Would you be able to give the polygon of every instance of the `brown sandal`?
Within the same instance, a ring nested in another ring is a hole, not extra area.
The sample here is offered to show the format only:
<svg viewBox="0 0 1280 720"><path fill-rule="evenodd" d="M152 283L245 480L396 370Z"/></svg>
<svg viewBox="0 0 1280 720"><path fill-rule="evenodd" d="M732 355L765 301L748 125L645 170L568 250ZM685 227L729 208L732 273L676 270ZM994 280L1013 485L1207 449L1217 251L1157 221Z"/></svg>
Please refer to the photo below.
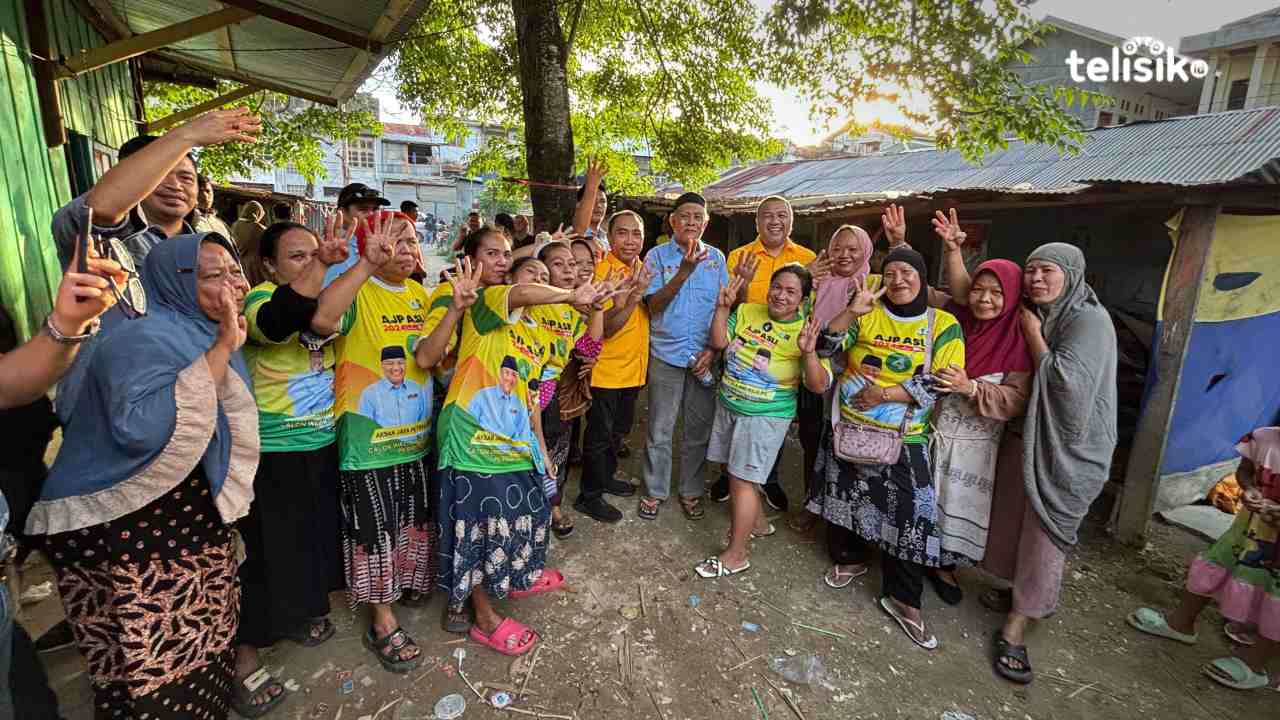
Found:
<svg viewBox="0 0 1280 720"><path fill-rule="evenodd" d="M693 498L680 497L680 504L683 512L687 519L693 521L701 520L705 515L705 511L702 505L702 497L691 497Z"/></svg>
<svg viewBox="0 0 1280 720"><path fill-rule="evenodd" d="M649 496L645 496L640 499L637 514L641 519L650 520L656 519L658 515L660 506L662 501L657 498Z"/></svg>

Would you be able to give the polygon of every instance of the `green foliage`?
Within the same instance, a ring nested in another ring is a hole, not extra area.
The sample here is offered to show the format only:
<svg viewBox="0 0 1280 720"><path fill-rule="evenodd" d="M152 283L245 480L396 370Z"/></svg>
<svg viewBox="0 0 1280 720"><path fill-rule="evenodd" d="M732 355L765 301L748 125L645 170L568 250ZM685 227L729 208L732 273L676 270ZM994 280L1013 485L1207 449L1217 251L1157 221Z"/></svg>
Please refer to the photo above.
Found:
<svg viewBox="0 0 1280 720"><path fill-rule="evenodd" d="M814 114L830 118L852 115L860 103L873 100L890 100L913 123L928 128L942 148L958 148L966 158L976 162L990 149L1006 147L1009 137L1051 145L1066 153L1075 150L1083 138L1079 125L1065 112L1062 105L1099 103L1103 96L1078 89L1025 84L1010 68L1033 61L1023 47L1038 40L1045 30L1025 12L1034 0L911 0L778 0L765 21L768 44L761 60L767 64L769 77L778 84L799 89L811 101ZM928 102L928 112L920 112L911 104L913 96ZM900 88L902 92L888 92L884 88Z"/></svg>
<svg viewBox="0 0 1280 720"><path fill-rule="evenodd" d="M731 0L569 0L560 4L562 34L572 41L567 60L577 172L583 172L588 156L604 156L610 167L608 182L611 190L642 194L653 190L652 178L640 177L633 154L651 155L651 171L696 188L716 178L717 171L734 160L752 160L778 151L780 144L768 138L770 111L754 87L762 77L754 31L761 17L749 3ZM521 142L490 144L472 158L471 172L525 177L522 99L511 4L504 0L460 0L434 7L412 32L416 39L399 45L395 72L400 102L421 113L424 124L456 136L464 130L458 118L466 117L514 127ZM521 192L521 185L501 192Z"/></svg>
<svg viewBox="0 0 1280 720"><path fill-rule="evenodd" d="M380 135L383 128L367 99L358 96L341 108L337 109L299 100L281 94L262 91L240 101L263 118L263 130L257 143L230 143L201 149L199 154L201 169L218 183L233 175L249 175L255 170L271 170L289 165L312 184L325 176L323 143L347 141L365 132ZM216 91L196 87L163 83L146 83L144 87L147 120L156 120L223 95L237 88L238 84L222 82Z"/></svg>
<svg viewBox="0 0 1280 720"><path fill-rule="evenodd" d="M490 222L499 213L518 214L524 207L524 201L508 192L503 192L512 185L495 181L490 181L476 199L477 208L483 218Z"/></svg>

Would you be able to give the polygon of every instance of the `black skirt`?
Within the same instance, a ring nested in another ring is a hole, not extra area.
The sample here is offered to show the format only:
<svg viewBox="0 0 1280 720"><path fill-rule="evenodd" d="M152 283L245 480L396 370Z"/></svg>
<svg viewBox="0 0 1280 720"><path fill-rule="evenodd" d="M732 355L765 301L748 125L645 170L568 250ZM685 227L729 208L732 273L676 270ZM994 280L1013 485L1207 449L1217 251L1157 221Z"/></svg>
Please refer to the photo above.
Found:
<svg viewBox="0 0 1280 720"><path fill-rule="evenodd" d="M262 453L254 483L255 497L248 514L237 525L245 544L246 558L239 570L243 597L243 610L237 643L265 647L302 627L307 621L329 615L329 592L344 588L340 547L341 533L339 498L338 459L336 443L311 451Z"/></svg>

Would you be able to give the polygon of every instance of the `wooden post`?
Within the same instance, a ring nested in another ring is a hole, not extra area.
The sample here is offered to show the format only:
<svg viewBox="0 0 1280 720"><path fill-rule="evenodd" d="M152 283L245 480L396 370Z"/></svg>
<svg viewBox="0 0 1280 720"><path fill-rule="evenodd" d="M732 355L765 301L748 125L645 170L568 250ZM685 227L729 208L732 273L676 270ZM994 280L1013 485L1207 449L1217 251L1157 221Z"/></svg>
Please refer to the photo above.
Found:
<svg viewBox="0 0 1280 720"><path fill-rule="evenodd" d="M61 113L60 92L56 81L55 66L52 60L52 45L49 35L49 26L44 10L45 0L26 0L25 6L30 48L30 52L37 57L32 59L33 71L37 92L40 99L40 108L43 130L47 146L51 148L65 144L67 137L65 127Z"/></svg>
<svg viewBox="0 0 1280 720"><path fill-rule="evenodd" d="M187 109L174 113L154 122L148 123L145 127L145 132L149 134L158 133L187 120L259 92L259 88L251 86L244 86L226 94Z"/></svg>
<svg viewBox="0 0 1280 720"><path fill-rule="evenodd" d="M58 76L62 78L71 77L183 41L253 17L254 13L237 8L225 8L180 23L119 40L63 60L58 66Z"/></svg>
<svg viewBox="0 0 1280 720"><path fill-rule="evenodd" d="M1119 506L1115 514L1114 529L1120 541L1137 545L1143 543L1161 474L1162 461L1182 376L1183 365L1188 349L1204 273L1221 205L1192 205L1184 208L1177 239L1166 276L1159 347L1151 362L1158 377L1140 417L1127 468Z"/></svg>

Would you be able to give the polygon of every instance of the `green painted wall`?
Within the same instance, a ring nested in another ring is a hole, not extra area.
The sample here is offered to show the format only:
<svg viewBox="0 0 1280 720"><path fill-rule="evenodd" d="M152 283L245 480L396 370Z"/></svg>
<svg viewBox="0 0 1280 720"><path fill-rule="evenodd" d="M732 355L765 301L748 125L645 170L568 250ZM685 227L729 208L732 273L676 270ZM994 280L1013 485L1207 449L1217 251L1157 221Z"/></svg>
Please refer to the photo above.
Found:
<svg viewBox="0 0 1280 720"><path fill-rule="evenodd" d="M44 139L40 115L40 102L31 70L29 39L22 0L0 0L0 301L13 318L20 337L30 337L50 310L61 272L48 228L54 211L71 198L65 150L61 147L49 149ZM128 63L120 63L61 83L62 111L65 126L113 149L135 134L132 120L132 82ZM102 39L75 10L70 0L51 0L46 4L52 40L60 54L105 44Z"/></svg>

